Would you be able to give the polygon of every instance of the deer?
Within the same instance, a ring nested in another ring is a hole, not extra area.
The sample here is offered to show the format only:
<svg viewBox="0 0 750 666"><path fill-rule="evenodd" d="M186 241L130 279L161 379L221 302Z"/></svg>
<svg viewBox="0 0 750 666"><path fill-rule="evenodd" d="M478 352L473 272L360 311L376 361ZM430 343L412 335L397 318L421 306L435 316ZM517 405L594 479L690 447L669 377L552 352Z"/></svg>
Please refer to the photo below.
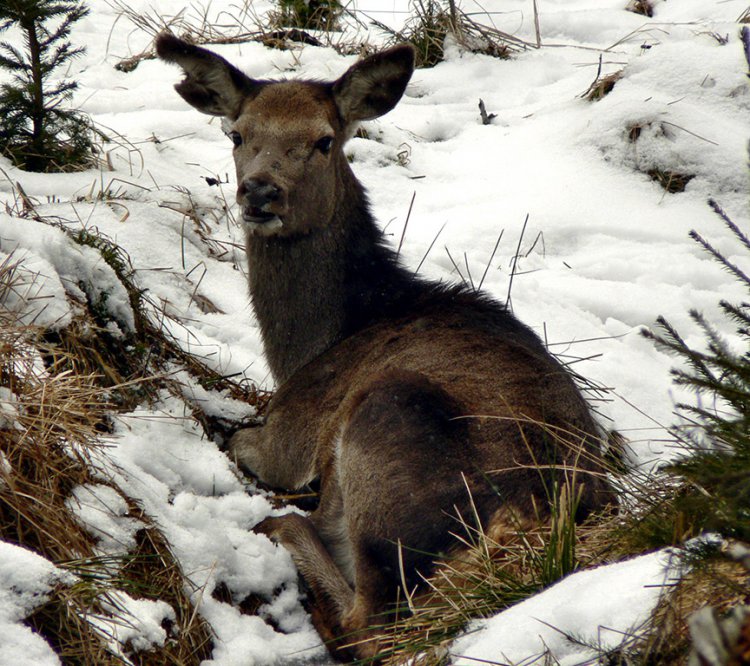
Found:
<svg viewBox="0 0 750 666"><path fill-rule="evenodd" d="M251 78L219 55L164 32L156 38L158 57L181 68L185 77L174 86L178 94L198 111L225 119L225 131L232 142L237 181L236 199L245 233L249 293L267 361L277 387L261 425L238 430L229 440L229 453L241 469L271 487L295 490L319 482L319 505L309 515L293 512L264 519L255 529L289 550L311 597L315 627L340 659L377 658L376 625L382 625L404 587L418 587L438 563L463 547L455 538L457 516L471 514L489 532L500 534L513 528L512 516L539 522L549 516L550 490L579 474L578 519L600 509L612 500L602 455L603 433L574 378L534 332L499 301L464 285L426 280L404 266L373 217L365 191L348 162L343 147L361 122L379 118L394 108L404 94L416 65L412 46L397 45L359 60L334 82L298 79L264 80Z"/></svg>

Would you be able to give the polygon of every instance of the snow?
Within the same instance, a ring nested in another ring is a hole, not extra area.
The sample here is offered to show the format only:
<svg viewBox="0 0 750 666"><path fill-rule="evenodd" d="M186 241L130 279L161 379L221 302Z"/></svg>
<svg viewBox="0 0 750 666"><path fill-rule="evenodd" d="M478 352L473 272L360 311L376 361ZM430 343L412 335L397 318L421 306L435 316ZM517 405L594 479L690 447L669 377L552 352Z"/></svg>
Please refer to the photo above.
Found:
<svg viewBox="0 0 750 666"><path fill-rule="evenodd" d="M669 551L659 551L613 565L589 569L563 579L543 593L528 599L489 619L470 623L465 635L453 644L451 651L456 666L469 666L484 661L501 661L507 663L537 663L529 660L531 655L541 655L538 663L550 663L544 659L552 659L561 666L580 664L620 645L625 638L635 635L666 588L679 578L679 563Z"/></svg>
<svg viewBox="0 0 750 666"><path fill-rule="evenodd" d="M88 296L91 302L105 302L108 311L117 323L126 330L134 330L133 314L125 288L96 249L76 244L59 229L46 225L36 224L30 234L29 222L0 212L0 236L2 243L0 250L0 262L10 255L14 261L22 261L24 270L30 274L30 278L21 282L21 293L13 293L8 301L9 310L25 313L21 321L49 327L54 330L69 325L73 310L66 300L66 293L74 300L86 302L87 296L81 285L91 290Z"/></svg>
<svg viewBox="0 0 750 666"><path fill-rule="evenodd" d="M510 293L514 311L583 376L614 390L595 405L605 426L616 428L631 440L633 463L648 469L673 455L663 440L677 401L690 398L670 383L672 361L639 334L662 314L695 346L703 343L687 312L694 307L719 324L718 300L741 301L742 289L687 236L694 228L733 261L750 268L706 201L714 197L742 229L749 228L747 143L750 132L750 88L735 19L747 8L747 0L656 2L654 19L624 11L626 0L537 0L543 48L526 50L507 62L463 51L448 43L445 63L416 72L401 103L389 115L365 125L370 139L353 138L346 147L356 173L369 190L374 212L396 244L405 230L401 256L407 265L434 279L461 280L446 248L465 278L475 281L500 300L508 297L513 255L521 250ZM29 320L53 329L67 326L85 299L107 308L120 332L133 328L133 315L125 290L96 250L71 243L61 230L19 215L18 182L42 215L58 219L62 228L103 233L128 251L137 281L178 342L220 373L272 388L257 326L248 303L241 232L234 222L234 168L220 122L190 110L173 90L179 70L156 60L145 60L129 74L113 69L116 61L149 48L150 39L107 3L97 2L72 35L89 50L65 74L80 81L74 102L112 139L102 147L114 169L66 174L27 174L0 157L0 260L22 261L23 280L3 303ZM192 584L193 601L218 636L210 665L290 664L327 658L301 602L296 572L287 553L250 530L274 510L267 496L242 480L235 467L192 419L190 405L198 402L212 415L235 419L252 418L252 408L201 387L177 368L183 394L120 416L101 460L102 482L76 489L68 502L106 555L128 552L139 525L127 516L121 492L137 500L164 533ZM666 553L657 553L579 574L473 628L452 649L467 665L473 658L527 663L547 647L562 664L580 663L592 654L564 639L565 632L611 646L647 616L669 571ZM0 663L58 664L49 647L21 623L57 580L53 566L17 547L0 542ZM252 76L334 78L356 60L323 47L280 51L251 43L214 48ZM463 0L460 6L476 20L535 42L531 0ZM161 603L119 598L139 621L107 630L118 643L145 646L166 640L161 623L172 611ZM359 0L351 8L398 28L409 16L408 0ZM232 28L249 19L232 0L215 0L204 8L210 20ZM692 175L683 193L669 194L648 176L652 168ZM601 64L601 75L623 72L611 93L596 103L583 99ZM14 427L13 396L0 392L0 428ZM266 601L258 617L240 614L237 604L251 594ZM346 37L383 41L380 30L351 24ZM177 0L161 0L158 11L163 17L177 16L186 6ZM218 584L227 585L235 605L213 599ZM480 97L495 120L482 126L477 106ZM151 2L132 0L128 8L154 14ZM185 19L200 22L199 4L188 6ZM260 17L272 4L259 0L250 7ZM499 250L487 267L499 233Z"/></svg>
<svg viewBox="0 0 750 666"><path fill-rule="evenodd" d="M314 656L323 654L321 643L301 605L296 572L289 555L266 538L251 531L252 527L275 511L266 497L256 491L248 493L233 464L213 443L206 441L199 426L193 421L181 400L163 395L160 413L144 408L121 416L113 439L100 465L114 470L114 481L129 496L138 498L144 510L158 524L194 587L192 600L211 624L218 638L213 660L220 665L275 663L290 655L301 654ZM220 583L226 585L237 604L253 593L269 600L260 613L279 627L276 631L261 618L241 614L238 609L213 598L212 593Z"/></svg>
<svg viewBox="0 0 750 666"><path fill-rule="evenodd" d="M135 533L145 525L139 521L127 516L128 508L125 498L110 486L102 484L86 484L75 487L67 502L68 508L96 540L102 555L112 555L133 550L136 544Z"/></svg>
<svg viewBox="0 0 750 666"><path fill-rule="evenodd" d="M166 621L174 621L176 617L174 610L166 603L160 600L134 599L121 591L113 590L101 601L103 610L107 612L107 616L99 615L91 618L91 623L101 635L105 636L112 652L121 656L125 663L130 663L121 646L130 645L134 651L145 651L155 645L163 646L168 634L161 624Z"/></svg>
<svg viewBox="0 0 750 666"><path fill-rule="evenodd" d="M59 583L70 584L72 575L61 571L44 558L23 548L0 541L0 664L34 664L34 666L55 666L61 663L54 652L44 639L19 622L48 599L49 592Z"/></svg>
<svg viewBox="0 0 750 666"><path fill-rule="evenodd" d="M19 415L16 405L16 398L10 389L4 387L0 387L0 429L11 430L19 430L21 427L17 420Z"/></svg>

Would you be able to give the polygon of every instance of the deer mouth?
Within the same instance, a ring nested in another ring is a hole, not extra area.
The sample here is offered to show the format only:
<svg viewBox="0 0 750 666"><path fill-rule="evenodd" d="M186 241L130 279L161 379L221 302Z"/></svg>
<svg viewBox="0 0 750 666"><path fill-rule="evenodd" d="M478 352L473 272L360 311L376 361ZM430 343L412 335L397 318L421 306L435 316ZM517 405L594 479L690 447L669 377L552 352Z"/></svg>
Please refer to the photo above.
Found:
<svg viewBox="0 0 750 666"><path fill-rule="evenodd" d="M262 209L258 207L249 206L243 209L241 217L243 225L248 231L263 234L268 234L282 227L283 223L280 217L276 214Z"/></svg>

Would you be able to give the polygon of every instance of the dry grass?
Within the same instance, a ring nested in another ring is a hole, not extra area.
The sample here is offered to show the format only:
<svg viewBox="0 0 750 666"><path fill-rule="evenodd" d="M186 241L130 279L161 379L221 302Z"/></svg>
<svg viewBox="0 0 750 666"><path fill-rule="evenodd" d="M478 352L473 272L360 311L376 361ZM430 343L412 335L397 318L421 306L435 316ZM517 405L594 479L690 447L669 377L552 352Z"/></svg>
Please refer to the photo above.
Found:
<svg viewBox="0 0 750 666"><path fill-rule="evenodd" d="M371 55L376 49L365 39L352 38L340 27L345 24L356 34L361 26L365 34L374 25L390 36L390 43L411 43L417 51L417 67L431 67L442 60L446 38L451 38L463 49L506 59L516 52L541 46L520 39L491 25L481 23L472 15L462 11L453 0L412 0L412 16L401 31L396 31L363 12L353 11L334 0L279 0L279 9L264 16L258 15L250 2L246 0L214 16L210 12L210 3L204 6L191 6L173 15L164 15L153 9L140 13L121 0L105 0L118 13L112 31L121 19L128 21L136 31L154 36L165 29L193 44L202 45L259 42L268 47L282 50L299 48L306 45L331 47L342 55ZM154 47L149 47L143 52L123 58L114 66L121 71L132 71L143 60L156 58Z"/></svg>
<svg viewBox="0 0 750 666"><path fill-rule="evenodd" d="M529 48L533 45L488 25L482 24L464 12L451 0L444 4L435 0L413 0L411 17L399 32L373 19L369 20L390 36L390 43L411 43L416 51L416 67L432 67L443 60L446 39L450 37L462 48L469 51L501 58L509 58L512 54Z"/></svg>
<svg viewBox="0 0 750 666"><path fill-rule="evenodd" d="M653 2L650 0L630 0L626 8L626 10L631 12L653 18L654 12Z"/></svg>
<svg viewBox="0 0 750 666"><path fill-rule="evenodd" d="M681 558L689 575L665 588L662 598L652 617L641 627L635 627L630 635L623 635L623 645L612 653L602 654L603 663L624 665L641 664L664 666L685 662L692 644L687 621L691 613L705 605L715 606L720 615L736 605L750 603L750 574L741 565L697 548L685 548L685 542L700 533L690 515L675 512L674 497L684 491L678 481L664 474L655 477L631 470L624 476L618 460L608 470L622 503L615 511L613 507L578 524L574 520L576 500L575 484L563 486L552 507L551 517L526 520L509 513L490 530L485 530L473 517L457 526L458 545L453 553L426 582L426 590L407 599L398 618L385 627L377 639L381 657L387 666L408 663L418 666L445 666L450 644L472 619L488 617L538 592L573 570L617 561L670 544L676 545L675 556Z"/></svg>
<svg viewBox="0 0 750 666"><path fill-rule="evenodd" d="M37 329L19 323L13 314L0 309L0 386L12 395L13 424L0 429L0 451L4 463L0 468L0 537L6 542L23 545L77 576L76 584L56 588L48 601L34 612L27 622L51 644L64 662L97 665L122 662L108 647L107 639L89 623L88 617L110 617L109 591L119 589L139 598L162 599L171 605L178 617L173 631L180 638L152 651L146 663L175 664L196 664L210 655L211 633L204 621L196 616L187 596L187 583L164 539L132 502L130 515L144 522L136 551L116 559L102 559L97 552L95 541L70 512L66 503L77 485L101 482L103 472L94 461L102 445L99 432L105 429L111 407L94 375L77 374L70 370L55 373L54 369L77 363L66 352L47 343ZM5 270L0 269L0 293L9 287L7 280L13 276L6 263Z"/></svg>
<svg viewBox="0 0 750 666"><path fill-rule="evenodd" d="M270 393L248 383L238 383L214 370L195 353L186 352L180 343L169 331L182 329L181 324L166 312L164 304L158 304L140 287L129 254L101 231L76 227L58 218L48 218L40 213L35 202L18 185L13 188L18 198L11 214L54 226L67 234L75 243L95 249L113 272L126 291L134 318L134 331L122 336L113 335L107 326L111 317L105 302L91 300L78 303L77 314L71 324L63 329L40 333L45 345L59 352L54 358L45 355L45 362L52 364L53 373L69 372L96 377L97 385L111 389L110 400L118 409L129 409L156 396L160 389L166 389L184 398L181 388L171 377L175 367L184 368L203 389L225 392L231 397L255 406L261 414L270 400ZM212 256L221 256L229 250L211 239L209 233L189 194L185 192L188 203L179 208L168 205L163 206L184 216L184 220L195 225L196 232ZM221 423L201 410L196 403L193 415L203 426L208 437L233 429L237 424ZM194 292L193 298L199 307L210 308L212 304ZM12 283L11 274L17 271L17 265L8 265L4 282ZM0 284L0 304L3 304L3 288Z"/></svg>
<svg viewBox="0 0 750 666"><path fill-rule="evenodd" d="M599 101L611 92L614 88L616 84L623 76L623 72L621 70L602 77L598 76L587 90L580 96L590 101Z"/></svg>
<svg viewBox="0 0 750 666"><path fill-rule="evenodd" d="M647 171L647 175L661 186L667 193L679 193L684 192L688 184L695 176L692 174L686 174L668 170L663 170L658 168L654 168Z"/></svg>
<svg viewBox="0 0 750 666"><path fill-rule="evenodd" d="M262 41L268 30L261 27L261 23L255 13L250 2L238 3L216 15L212 14L210 1L206 5L190 4L174 15L164 14L153 8L146 11L138 11L122 0L104 0L118 14L110 33L116 29L120 20L124 19L132 25L135 32L142 32L154 37L160 32L166 30L172 32L188 42L199 45L244 43L250 41ZM142 61L156 58L155 48L150 47L141 53L122 58L114 67L125 72L133 71Z"/></svg>
<svg viewBox="0 0 750 666"><path fill-rule="evenodd" d="M498 496L498 509L485 526L471 501L471 515L457 515L454 549L424 582L423 589L407 599L395 613L397 619L384 625L382 634L376 637L381 659L390 666L413 660L413 665L436 666L443 663L450 643L465 627L470 620L490 616L537 593L572 572L612 558L612 542L601 535L599 525L605 525L608 532L612 511L610 507L580 523L577 518L585 483L609 466L584 448L582 434L519 417L515 419L522 435L527 426L541 427L556 449L567 452L565 465L545 465L535 459L532 446L528 443L531 464L517 469L534 469L540 475L548 496L529 514L523 514L503 504ZM491 479L501 469L487 472Z"/></svg>
<svg viewBox="0 0 750 666"><path fill-rule="evenodd" d="M117 599L121 592L133 598L165 601L174 611L175 619L163 625L168 637L164 645L136 653L130 644L120 648L134 664L198 664L212 654L212 631L189 601L194 589L183 573L163 535L132 499L125 497L129 517L141 522L133 551L103 558L95 541L68 508L73 491L80 485L103 482L108 476L96 463L103 456L101 434L110 432L112 413L150 400L163 388L185 399L183 388L173 376L176 368L186 371L204 389L221 391L263 409L269 394L221 375L186 350L166 331L180 326L141 289L127 253L112 240L94 230L75 230L77 225L41 214L35 201L16 186L15 201L7 206L10 215L56 226L77 243L96 250L127 291L134 316L134 330L121 336L110 333L107 302L88 296L73 302L73 321L63 329L43 330L23 322L6 305L35 301L34 277L11 254L0 262L0 422L0 539L33 550L76 577L74 584L57 587L26 622L50 643L64 663L102 665L123 663L110 628L135 622ZM225 434L236 426L206 414L199 400L189 406L209 436ZM181 211L187 222L193 218L188 211Z"/></svg>

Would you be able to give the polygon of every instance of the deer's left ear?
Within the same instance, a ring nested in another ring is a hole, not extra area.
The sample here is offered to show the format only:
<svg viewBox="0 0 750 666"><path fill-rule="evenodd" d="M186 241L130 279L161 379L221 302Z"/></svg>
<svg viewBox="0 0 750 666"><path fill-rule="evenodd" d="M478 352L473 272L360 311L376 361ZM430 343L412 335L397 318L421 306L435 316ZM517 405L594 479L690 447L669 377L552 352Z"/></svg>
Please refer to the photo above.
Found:
<svg viewBox="0 0 750 666"><path fill-rule="evenodd" d="M364 59L352 66L343 76L333 83L333 93L338 110L347 125L357 121L373 119L383 115L395 107L402 96L414 69L415 51L410 45L402 44Z"/></svg>
<svg viewBox="0 0 750 666"><path fill-rule="evenodd" d="M174 87L178 93L190 104L200 111L210 115L230 117L233 121L239 116L243 100L258 90L262 83L250 78L215 53L188 43L167 32L163 32L156 38L156 50L159 57L168 62L179 64L185 73L185 79Z"/></svg>

